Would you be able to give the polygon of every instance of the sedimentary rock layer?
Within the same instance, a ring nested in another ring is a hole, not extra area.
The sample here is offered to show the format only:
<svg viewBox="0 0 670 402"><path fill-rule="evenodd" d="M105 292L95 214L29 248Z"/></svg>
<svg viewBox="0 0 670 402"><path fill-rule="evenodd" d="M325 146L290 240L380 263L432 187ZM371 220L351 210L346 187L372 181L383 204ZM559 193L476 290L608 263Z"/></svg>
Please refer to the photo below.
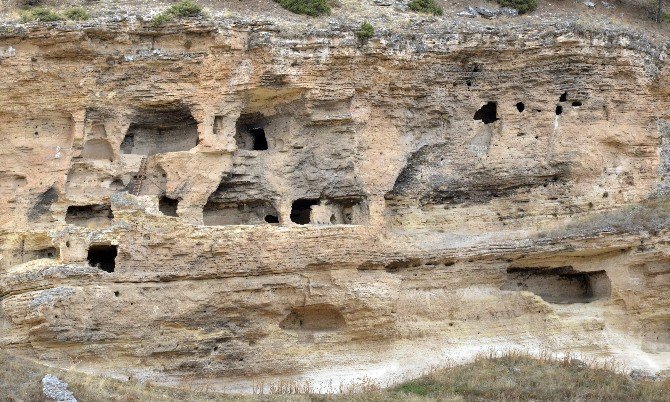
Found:
<svg viewBox="0 0 670 402"><path fill-rule="evenodd" d="M37 26L0 29L0 228L0 343L2 347L53 365L118 377L223 390L248 390L261 383L309 380L320 386L364 377L386 382L450 360L463 360L482 350L514 347L613 358L627 365L657 371L666 369L670 358L667 231L653 223L666 216L669 77L666 47L629 32L588 30L574 25L430 25L419 31L382 31L366 45L357 41L350 26L299 34L270 25L222 21L172 25L158 30L138 23ZM648 226L626 226L631 213ZM646 212L628 207L655 199Z"/></svg>

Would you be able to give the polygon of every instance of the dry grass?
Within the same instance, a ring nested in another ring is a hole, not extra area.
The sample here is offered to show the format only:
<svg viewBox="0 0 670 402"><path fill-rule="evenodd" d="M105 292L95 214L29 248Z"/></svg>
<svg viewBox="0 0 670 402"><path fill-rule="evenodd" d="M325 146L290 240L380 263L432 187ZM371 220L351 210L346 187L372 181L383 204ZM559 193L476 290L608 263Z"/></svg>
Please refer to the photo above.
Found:
<svg viewBox="0 0 670 402"><path fill-rule="evenodd" d="M184 401L205 401L258 400L251 397L225 395L192 391L142 384L135 381L122 381L62 370L52 368L0 351L0 401L44 401L41 380L47 374L52 374L69 384L69 388L78 400L90 402L129 401L167 401L171 402Z"/></svg>
<svg viewBox="0 0 670 402"><path fill-rule="evenodd" d="M473 363L438 371L423 377L402 384L385 393L392 399L404 399L408 397L417 397L421 400L468 400L559 401L586 400L591 401L667 401L670 394L670 380L656 381L638 381L605 365L586 364L575 359L534 358L524 354L508 354L500 357L482 356Z"/></svg>
<svg viewBox="0 0 670 402"><path fill-rule="evenodd" d="M48 368L36 363L0 352L0 399L4 401L42 401L41 380L45 374L51 373L68 382L71 390L80 401L210 401L248 400L315 401L434 401L455 400L478 401L486 400L543 401L566 401L577 400L600 401L667 401L670 394L670 380L635 380L609 366L589 364L571 358L555 359L548 357L536 358L523 354L508 354L498 357L492 355L479 357L472 363L434 371L427 375L386 390L379 390L375 387L363 387L361 392L353 394L348 392L338 395L304 395L313 388L302 385L282 384L273 389L274 393L283 395L259 395L239 396L203 393L100 378L83 374ZM302 395L285 395L297 393Z"/></svg>

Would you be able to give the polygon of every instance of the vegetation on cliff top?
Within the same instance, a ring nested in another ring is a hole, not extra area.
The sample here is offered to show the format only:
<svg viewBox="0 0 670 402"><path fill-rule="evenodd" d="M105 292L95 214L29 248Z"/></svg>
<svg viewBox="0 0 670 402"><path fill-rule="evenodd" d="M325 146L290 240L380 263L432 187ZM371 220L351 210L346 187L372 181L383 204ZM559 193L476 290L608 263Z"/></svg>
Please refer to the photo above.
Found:
<svg viewBox="0 0 670 402"><path fill-rule="evenodd" d="M287 10L297 14L301 14L313 16L327 15L331 13L331 8L326 0L275 0L280 6Z"/></svg>
<svg viewBox="0 0 670 402"><path fill-rule="evenodd" d="M408 4L409 8L414 11L419 12L436 15L443 15L443 10L441 6L437 4L435 0L411 0Z"/></svg>
<svg viewBox="0 0 670 402"><path fill-rule="evenodd" d="M499 4L504 7L508 7L516 9L520 14L524 14L533 11L537 9L537 0L498 0Z"/></svg>
<svg viewBox="0 0 670 402"><path fill-rule="evenodd" d="M203 10L201 6L194 2L189 0L183 0L179 3L175 4L153 17L152 22L152 26L160 26L176 18L196 17L202 15Z"/></svg>
<svg viewBox="0 0 670 402"><path fill-rule="evenodd" d="M25 11L21 14L21 18L22 22L36 21L43 22L50 22L62 20L65 18L63 16L50 9L42 7L37 7Z"/></svg>
<svg viewBox="0 0 670 402"><path fill-rule="evenodd" d="M77 7L68 9L62 14L45 7L37 7L25 10L21 14L21 21L24 22L36 21L41 22L51 22L65 20L65 19L77 21L81 21L90 19L90 14L85 9Z"/></svg>
<svg viewBox="0 0 670 402"><path fill-rule="evenodd" d="M71 20L80 21L87 20L91 18L90 14L84 9L83 8L75 7L77 8L73 8L66 10L64 14L66 18Z"/></svg>

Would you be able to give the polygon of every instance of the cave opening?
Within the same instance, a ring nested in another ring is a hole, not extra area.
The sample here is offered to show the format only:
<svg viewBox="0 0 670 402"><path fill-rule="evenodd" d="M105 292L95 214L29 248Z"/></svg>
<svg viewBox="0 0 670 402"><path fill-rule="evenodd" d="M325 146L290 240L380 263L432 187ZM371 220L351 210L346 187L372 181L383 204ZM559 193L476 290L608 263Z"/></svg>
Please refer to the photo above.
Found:
<svg viewBox="0 0 670 402"><path fill-rule="evenodd" d="M566 102L568 98L568 92L566 91L560 95L559 102Z"/></svg>
<svg viewBox="0 0 670 402"><path fill-rule="evenodd" d="M315 304L311 305L303 306L293 308L289 314L280 322L279 327L284 330L305 331L335 331L343 328L346 324L345 318L338 308L330 304Z"/></svg>
<svg viewBox="0 0 670 402"><path fill-rule="evenodd" d="M235 139L238 149L260 151L268 150L268 143L265 128L265 119L260 113L253 113L249 114L241 114L236 124L236 130Z"/></svg>
<svg viewBox="0 0 670 402"><path fill-rule="evenodd" d="M147 108L138 110L133 118L121 145L121 153L129 154L151 155L171 152L188 151L197 145L198 139L197 123L187 106L173 106L164 108Z"/></svg>
<svg viewBox="0 0 670 402"><path fill-rule="evenodd" d="M93 205L85 205L77 206L73 205L69 206L66 211L65 222L69 224L92 228L105 226L110 224L114 217L110 204L95 204Z"/></svg>
<svg viewBox="0 0 670 402"><path fill-rule="evenodd" d="M333 224L360 224L365 222L368 211L366 201L364 197L345 197L331 200L328 202L336 207L335 214L331 216L330 222Z"/></svg>
<svg viewBox="0 0 670 402"><path fill-rule="evenodd" d="M519 112L523 112L525 108L525 106L523 102L518 102L516 105L516 107L518 111Z"/></svg>
<svg viewBox="0 0 670 402"><path fill-rule="evenodd" d="M242 225L252 225L268 223L279 223L278 212L271 202L263 200L228 201L220 201L215 197L210 197L203 209L203 224L209 226Z"/></svg>
<svg viewBox="0 0 670 402"><path fill-rule="evenodd" d="M497 113L497 103L495 102L489 101L478 110L475 113L473 119L476 120L481 120L485 124L489 124L494 122L498 120Z"/></svg>
<svg viewBox="0 0 670 402"><path fill-rule="evenodd" d="M319 199L308 199L298 199L293 202L291 211L290 216L291 221L297 224L305 225L310 223L310 219L312 207L319 204Z"/></svg>
<svg viewBox="0 0 670 402"><path fill-rule="evenodd" d="M561 105L557 105L555 111L555 113L557 116L562 114L563 113L563 109Z"/></svg>
<svg viewBox="0 0 670 402"><path fill-rule="evenodd" d="M88 250L87 260L90 266L95 267L109 273L115 272L115 260L117 256L117 245L91 245Z"/></svg>
<svg viewBox="0 0 670 402"><path fill-rule="evenodd" d="M49 259L55 258L59 258L60 254L59 250L53 247L49 247L51 248L41 249L43 250L37 250L36 252L40 257L37 258L51 258Z"/></svg>
<svg viewBox="0 0 670 402"><path fill-rule="evenodd" d="M159 198L159 210L163 215L172 217L176 217L178 216L177 212L179 201L178 199L174 199L164 195Z"/></svg>
<svg viewBox="0 0 670 402"><path fill-rule="evenodd" d="M582 102L578 101L574 101L570 104L574 107L578 107L582 106Z"/></svg>
<svg viewBox="0 0 670 402"><path fill-rule="evenodd" d="M268 145L267 140L264 129L261 127L252 127L248 129L253 138L253 146L252 150L268 150Z"/></svg>
<svg viewBox="0 0 670 402"><path fill-rule="evenodd" d="M554 268L541 267L525 268L507 268L507 283L503 286L503 290L524 291L529 291L539 296L544 300L550 303L564 304L575 303L586 303L610 297L611 291L611 282L605 271L577 271L570 266Z"/></svg>
<svg viewBox="0 0 670 402"><path fill-rule="evenodd" d="M264 219L266 223L269 223L274 224L279 223L279 218L277 215L267 214Z"/></svg>
<svg viewBox="0 0 670 402"><path fill-rule="evenodd" d="M108 140L104 139L88 139L84 144L81 156L85 159L94 160L107 160L112 161L114 157L112 147Z"/></svg>

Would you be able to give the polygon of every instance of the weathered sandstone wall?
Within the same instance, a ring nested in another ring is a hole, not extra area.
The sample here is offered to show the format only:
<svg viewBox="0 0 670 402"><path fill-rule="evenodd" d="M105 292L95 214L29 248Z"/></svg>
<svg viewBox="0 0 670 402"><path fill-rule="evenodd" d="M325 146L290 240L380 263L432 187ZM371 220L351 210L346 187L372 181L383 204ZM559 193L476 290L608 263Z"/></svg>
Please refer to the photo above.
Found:
<svg viewBox="0 0 670 402"><path fill-rule="evenodd" d="M588 30L574 25L433 25L414 31L383 32L367 45L358 44L349 26L296 34L271 25L223 22L174 25L157 31L142 24L1 27L0 40L0 346L53 365L117 377L226 390L249 390L255 383L307 379L321 386L366 377L383 382L491 348L581 353L652 371L666 370L670 361L670 251L665 228L656 226L667 190L670 86L666 47L629 32ZM608 212L614 221L637 211L625 208L655 198L644 228L598 226L591 223Z"/></svg>

